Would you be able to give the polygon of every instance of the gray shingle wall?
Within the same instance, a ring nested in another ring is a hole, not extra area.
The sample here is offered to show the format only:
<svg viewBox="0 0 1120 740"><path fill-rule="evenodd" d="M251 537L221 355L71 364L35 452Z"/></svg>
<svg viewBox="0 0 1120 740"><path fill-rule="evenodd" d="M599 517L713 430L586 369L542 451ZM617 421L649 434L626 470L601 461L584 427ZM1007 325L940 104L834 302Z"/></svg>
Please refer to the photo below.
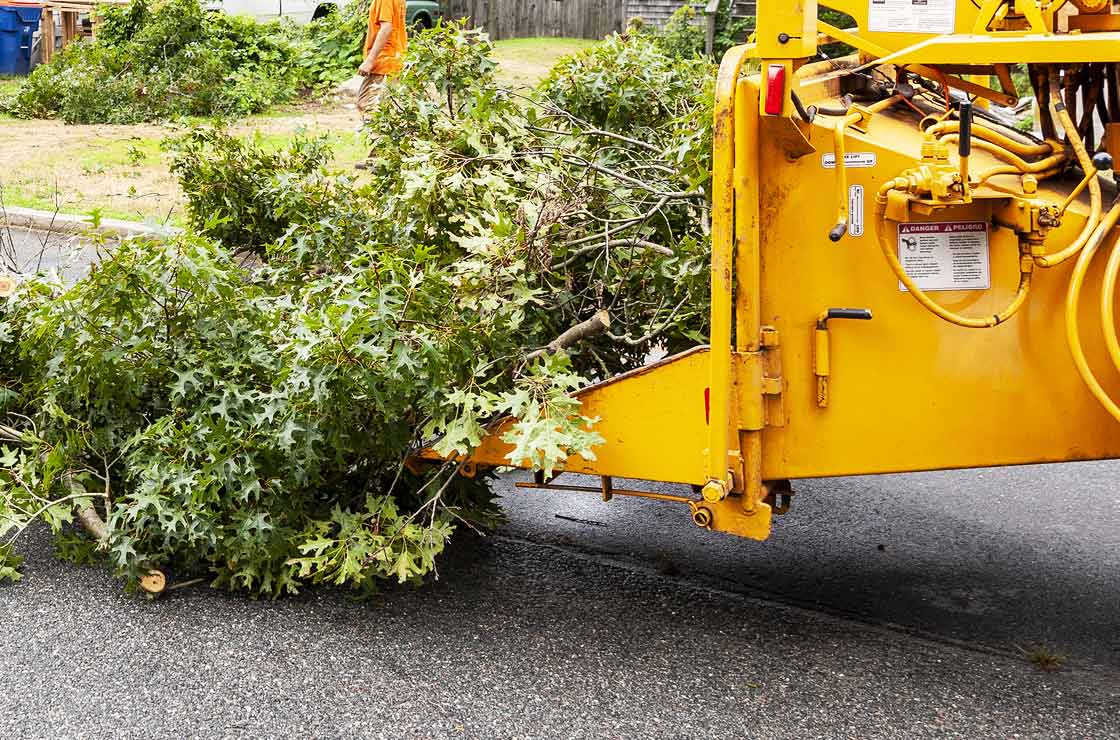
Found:
<svg viewBox="0 0 1120 740"><path fill-rule="evenodd" d="M636 17L640 17L654 26L661 27L676 10L683 4L685 0L622 0L626 20ZM733 4L733 14L735 17L754 16L756 5L755 0L735 0ZM694 3L699 11L705 6L705 2Z"/></svg>

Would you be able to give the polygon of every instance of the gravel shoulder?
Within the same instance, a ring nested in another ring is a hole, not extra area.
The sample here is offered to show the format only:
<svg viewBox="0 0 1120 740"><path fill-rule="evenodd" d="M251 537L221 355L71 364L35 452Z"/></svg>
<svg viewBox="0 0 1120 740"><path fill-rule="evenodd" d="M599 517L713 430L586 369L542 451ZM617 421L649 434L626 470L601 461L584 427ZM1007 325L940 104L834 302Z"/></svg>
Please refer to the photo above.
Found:
<svg viewBox="0 0 1120 740"><path fill-rule="evenodd" d="M334 592L313 592L278 602L253 601L200 587L183 589L151 603L122 593L119 584L98 568L79 568L53 560L45 532L37 531L23 542L27 577L0 590L0 698L0 738L267 738L306 737L667 738L680 737L869 738L975 737L1120 738L1120 685L1115 674L1081 671L1042 673L1021 661L959 648L773 603L703 588L642 568L505 537L462 541L446 559L441 580L423 589L389 588L377 602L356 603Z"/></svg>

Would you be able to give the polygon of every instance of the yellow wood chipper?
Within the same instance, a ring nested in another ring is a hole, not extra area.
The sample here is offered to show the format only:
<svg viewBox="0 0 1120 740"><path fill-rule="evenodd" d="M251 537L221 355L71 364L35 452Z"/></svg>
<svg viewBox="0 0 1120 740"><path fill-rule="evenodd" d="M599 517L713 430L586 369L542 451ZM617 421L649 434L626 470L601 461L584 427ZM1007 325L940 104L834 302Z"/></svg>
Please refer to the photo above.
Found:
<svg viewBox="0 0 1120 740"><path fill-rule="evenodd" d="M726 53L719 72L715 104L710 343L589 387L577 394L604 440L591 461L573 455L564 470L599 476L600 486L563 485L538 474L534 487L659 498L685 505L697 526L763 540L770 534L772 515L789 509L790 479L1108 458L1120 456L1120 347L1115 316L1120 258L1120 207L1110 170L1120 155L1120 11L1108 0L832 0L827 6L852 17L855 27L842 29L820 21L814 0L759 0L755 36ZM517 465L502 437L509 421L498 425L462 468ZM614 487L616 477L691 484L694 495L675 496ZM1028 87L1034 92L1034 126L1018 126L1004 114ZM855 48L854 55L821 61L821 47L839 43Z"/></svg>

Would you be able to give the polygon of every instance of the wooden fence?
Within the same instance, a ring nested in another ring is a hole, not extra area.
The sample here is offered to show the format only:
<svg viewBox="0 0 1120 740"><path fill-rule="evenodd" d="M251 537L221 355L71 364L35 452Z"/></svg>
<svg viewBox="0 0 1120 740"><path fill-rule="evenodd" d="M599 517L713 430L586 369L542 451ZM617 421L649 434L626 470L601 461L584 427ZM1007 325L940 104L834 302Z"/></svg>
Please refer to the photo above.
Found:
<svg viewBox="0 0 1120 740"><path fill-rule="evenodd" d="M492 40L542 36L599 39L613 32L621 31L629 19L639 17L657 27L662 26L669 16L688 0L443 0L444 16L451 19L470 18L474 25L485 28ZM754 15L755 0L733 0L733 14L737 17ZM702 0L696 4L701 12L705 4Z"/></svg>
<svg viewBox="0 0 1120 740"><path fill-rule="evenodd" d="M623 0L444 0L444 17L453 18L470 17L474 25L484 27L492 40L541 36L598 39L624 28Z"/></svg>

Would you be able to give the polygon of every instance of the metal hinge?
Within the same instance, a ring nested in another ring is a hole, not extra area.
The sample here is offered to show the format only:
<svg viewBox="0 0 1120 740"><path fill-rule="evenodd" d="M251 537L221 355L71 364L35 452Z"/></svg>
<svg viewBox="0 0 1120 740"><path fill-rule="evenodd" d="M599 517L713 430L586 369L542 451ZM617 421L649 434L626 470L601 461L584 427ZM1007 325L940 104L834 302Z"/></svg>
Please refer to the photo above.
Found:
<svg viewBox="0 0 1120 740"><path fill-rule="evenodd" d="M760 343L763 355L762 372L762 391L766 415L767 426L782 427L786 424L786 415L784 405L784 391L785 383L782 373L782 368L779 331L773 326L764 326L761 330Z"/></svg>

